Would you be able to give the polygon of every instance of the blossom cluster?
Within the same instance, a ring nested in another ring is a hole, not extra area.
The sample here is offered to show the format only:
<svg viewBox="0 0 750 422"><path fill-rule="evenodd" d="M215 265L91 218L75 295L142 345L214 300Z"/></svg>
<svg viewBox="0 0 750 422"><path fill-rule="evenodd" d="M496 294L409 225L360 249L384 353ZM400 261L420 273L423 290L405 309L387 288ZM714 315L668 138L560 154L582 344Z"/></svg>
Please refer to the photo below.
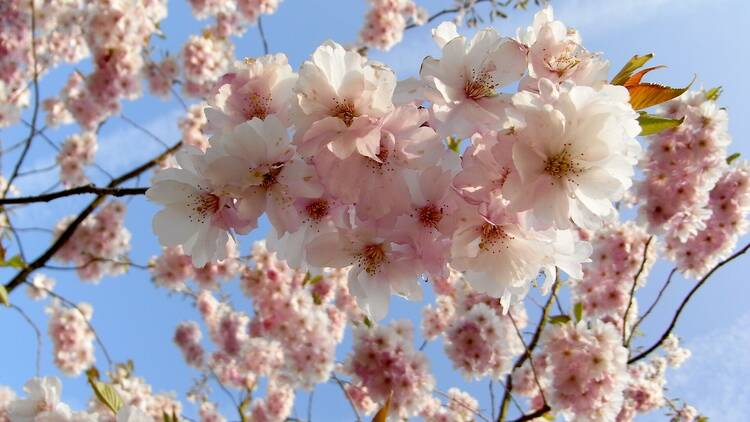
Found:
<svg viewBox="0 0 750 422"><path fill-rule="evenodd" d="M67 188L85 185L88 180L84 173L84 165L92 165L97 148L97 142L95 133L91 132L84 132L86 133L72 135L66 139L60 150L56 160L60 168L60 179L63 185Z"/></svg>
<svg viewBox="0 0 750 422"><path fill-rule="evenodd" d="M340 274L329 272L312 277L307 273L291 268L266 249L264 243L257 243L252 252L253 266L242 266L240 280L242 290L253 302L253 317L234 309L230 304L217 298L211 290L216 290L217 285L199 284L201 290L196 297L196 305L208 330L208 338L217 348L210 353L203 347L201 327L195 322L187 321L178 325L173 338L189 365L216 376L224 385L253 390L263 378L269 379L265 398L253 402L249 409L254 420L282 420L288 416L294 399L295 388L310 388L328 380L333 371L336 347L342 339L348 316L359 317Z"/></svg>
<svg viewBox="0 0 750 422"><path fill-rule="evenodd" d="M48 333L53 345L54 364L66 375L79 375L93 365L95 361L93 342L94 334L89 324L93 314L93 309L88 303L82 303L72 308L66 308L56 302L47 308L47 313L49 314Z"/></svg>
<svg viewBox="0 0 750 422"><path fill-rule="evenodd" d="M626 370L628 353L622 343L620 332L611 324L595 320L589 323L583 322L576 323L570 322L549 327L542 333L539 350L514 376L518 387L517 392L538 399L538 395L543 394L550 407L563 415L566 420L585 421L613 421L623 405L623 390L628 379Z"/></svg>
<svg viewBox="0 0 750 422"><path fill-rule="evenodd" d="M97 214L88 216L72 233L68 233L68 239L56 252L53 258L61 262L74 264L78 275L83 280L97 282L105 275L117 275L126 271L128 265L127 254L130 248L130 233L124 225L125 204L117 201L111 201L101 208ZM66 233L75 217L71 216L63 219L56 225L53 235L56 240Z"/></svg>
<svg viewBox="0 0 750 422"><path fill-rule="evenodd" d="M115 414L94 396L90 400L88 409L84 411L75 411L66 403L62 402L62 383L57 377L34 377L23 386L25 397L18 397L12 390L0 385L0 421L45 421L68 422L154 422L163 420L165 414L169 415L181 413L181 404L173 399L167 394L152 394L150 386L140 378L134 376L121 366L113 373L111 385L123 401L123 406Z"/></svg>
<svg viewBox="0 0 750 422"><path fill-rule="evenodd" d="M637 302L631 298L631 292L643 286L657 255L657 241L651 238L643 228L630 221L625 223L609 225L591 234L592 254L592 262L583 265L583 277L579 280L572 280L572 289L574 301L582 304L583 311L587 316L600 318L621 328L626 311L628 314L627 325L629 329L637 313ZM629 305L632 309L628 310Z"/></svg>
<svg viewBox="0 0 750 422"><path fill-rule="evenodd" d="M365 17L364 25L360 33L360 41L363 45L380 49L386 51L401 41L407 24L420 25L425 22L427 13L423 8L419 7L411 0L370 0L370 8Z"/></svg>
<svg viewBox="0 0 750 422"><path fill-rule="evenodd" d="M178 166L155 174L148 198L165 206L154 218L154 229L165 247L181 245L196 266L226 258L226 244L257 226L258 217L266 213L274 228L269 243L290 264L303 268L350 267L348 285L363 309L378 320L385 315L391 293L416 300L422 293L416 280L421 274L431 279L447 276L449 265L465 274L476 290L502 299L504 308L521 299L540 270L546 273L545 291L559 268L576 278L590 252L590 245L577 237L576 227L594 228L617 216L611 201L619 200L630 186L640 148L635 138L640 129L624 87L605 84L596 73L584 72L563 80L546 78L529 59L529 52L579 40L573 31L561 39L530 36L561 26L547 9L519 41L486 28L469 40L457 33L454 24L442 23L433 33L444 57L425 59L419 78L396 84L396 76L388 67L327 41L295 73L281 54L240 61L216 83L206 111L209 146L205 151L186 149L177 155ZM446 137L472 138L461 160L443 141ZM599 57L563 48L559 54L568 54L582 68ZM497 91L522 79L534 80L516 94Z"/></svg>

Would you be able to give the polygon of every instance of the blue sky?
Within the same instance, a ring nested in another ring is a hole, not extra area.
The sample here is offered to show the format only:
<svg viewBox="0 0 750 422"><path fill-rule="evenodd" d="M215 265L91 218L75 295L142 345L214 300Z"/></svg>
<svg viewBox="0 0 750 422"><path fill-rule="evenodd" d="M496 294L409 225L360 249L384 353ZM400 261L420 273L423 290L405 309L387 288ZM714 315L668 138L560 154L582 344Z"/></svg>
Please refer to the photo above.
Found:
<svg viewBox="0 0 750 422"><path fill-rule="evenodd" d="M557 17L581 31L587 49L603 52L615 70L633 54L656 53L655 63L670 66L652 74L654 79L680 87L697 75L696 87L724 86L720 102L730 112L730 130L735 140L729 150L750 157L748 107L744 101L750 90L746 69L750 66L744 31L750 3L739 0L677 0L553 1ZM693 350L693 358L681 369L668 373L669 397L683 398L717 421L745 421L750 411L750 387L743 381L750 376L750 361L744 352L750 345L746 328L750 322L750 310L745 301L750 291L746 276L750 257L745 256L715 275L687 308L676 331ZM182 320L199 318L189 302L153 286L147 272L133 268L126 276L104 279L99 285L82 284L71 272L46 271L58 281L57 291L73 301L86 301L95 305L93 323L116 361L135 360L137 374L146 378L157 391L174 391L181 397L198 374L185 366L177 348L170 342L175 325ZM323 41L330 38L343 43L355 41L365 9L365 0L331 0L323 1L285 0L276 14L263 19L272 52L285 52L296 67ZM15 312L0 309L0 383L18 389L34 373L35 338L32 330ZM113 118L101 131L97 163L116 175L157 154L161 147L118 118ZM148 98L123 104L123 113L171 143L179 138L175 119L181 113L177 102ZM417 73L423 55L437 53L426 27L407 32L404 41L388 53L373 52L370 56L391 65L401 79ZM130 200L127 222L133 236L131 261L144 264L159 248L149 224L155 208L141 197ZM170 16L161 24L168 38L158 42L157 51L176 52L189 34L197 32L205 23L194 21L184 1L170 1ZM440 390L456 386L474 394L489 415L487 382L466 384L444 358L440 341L427 346ZM61 216L79 212L83 198L68 199L30 207L13 217L18 227L52 227ZM663 331L667 321L692 282L678 277L661 304L642 328L649 335L638 344L649 344ZM314 419L327 421L354 420L337 386L325 385L316 389L313 410ZM64 399L75 407L83 408L91 392L83 378L64 378ZM641 294L641 303L650 303L671 267L663 263L655 268ZM29 301L20 291L10 298L47 331L43 303ZM33 194L53 185L56 174L52 173L18 180L22 193ZM37 140L31 151L26 169L46 167L55 159L49 148ZM511 14L511 18L494 23L503 35L513 35L516 27L530 24L533 10ZM261 54L261 44L255 27L236 43L238 57ZM50 244L48 233L27 233L26 253L33 258ZM422 305L395 300L392 317L416 320ZM41 98L58 93L70 66L45 78ZM0 141L6 146L26 137L27 129L17 127L0 131ZM45 338L42 351L42 374L60 374L51 363L51 345ZM233 282L228 288L239 308L250 309ZM265 232L263 227L242 239L243 252ZM76 128L67 127L47 133L59 143ZM452 2L445 0L420 2L433 12ZM296 407L299 416L305 416L306 393L301 392ZM2 157L3 174L7 175L14 162L13 155ZM235 416L223 395L215 394L228 416ZM94 181L103 181L101 173L91 168L89 174ZM348 349L348 336L338 355L341 360ZM661 414L645 416L641 420L664 420ZM185 414L195 416L195 410L188 403ZM12 273L2 270L0 277L6 281ZM97 360L103 366L104 358L98 351ZM536 319L530 305L530 319ZM86 62L78 67L87 70Z"/></svg>

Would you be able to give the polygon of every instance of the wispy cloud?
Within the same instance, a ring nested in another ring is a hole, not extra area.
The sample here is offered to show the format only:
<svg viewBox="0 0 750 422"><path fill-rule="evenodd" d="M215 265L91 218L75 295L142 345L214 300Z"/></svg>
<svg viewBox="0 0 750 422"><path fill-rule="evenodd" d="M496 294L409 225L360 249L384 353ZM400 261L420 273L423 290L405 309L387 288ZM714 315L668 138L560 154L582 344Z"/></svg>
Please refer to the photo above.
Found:
<svg viewBox="0 0 750 422"><path fill-rule="evenodd" d="M112 118L117 124L116 129L100 137L99 142L99 147L96 157L97 163L105 169L115 174L125 171L134 165L145 161L159 153L164 147L141 130L116 117ZM171 109L150 120L138 124L168 144L175 142L179 137L179 131L177 125L177 119L184 113L179 109Z"/></svg>
<svg viewBox="0 0 750 422"><path fill-rule="evenodd" d="M746 354L750 347L750 311L729 325L693 339L686 344L692 350L692 357L680 368L671 372L668 379L669 397L677 397L685 400L712 420L729 421L746 421L750 412L750 383L745 379L750 372L750 360Z"/></svg>

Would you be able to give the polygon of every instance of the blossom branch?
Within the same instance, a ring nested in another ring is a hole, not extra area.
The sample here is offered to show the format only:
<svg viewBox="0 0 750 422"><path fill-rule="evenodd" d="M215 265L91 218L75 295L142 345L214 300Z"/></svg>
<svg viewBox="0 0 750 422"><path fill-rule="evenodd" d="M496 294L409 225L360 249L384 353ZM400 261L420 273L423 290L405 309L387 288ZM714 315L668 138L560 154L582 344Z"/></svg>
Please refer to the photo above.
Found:
<svg viewBox="0 0 750 422"><path fill-rule="evenodd" d="M683 300L677 310L670 324L660 338L660 339L647 349L634 357L628 360L628 364L634 363L646 357L661 345L672 332L676 325L678 319L685 307L692 297L698 290L710 277L715 271L747 252L750 247L750 242L728 258L720 262L711 269L707 274L702 277L698 283L694 286Z"/></svg>
<svg viewBox="0 0 750 422"><path fill-rule="evenodd" d="M91 214L92 214L108 195L106 194L98 194L89 204L66 228L55 241L43 254L20 270L5 286L6 290L10 293L25 280L27 276L37 269L45 265L48 260L52 258L57 251L68 241L80 224ZM138 176L153 167L180 148L183 143L179 142L157 156L128 172L116 178L109 183L107 188L114 188L125 182Z"/></svg>

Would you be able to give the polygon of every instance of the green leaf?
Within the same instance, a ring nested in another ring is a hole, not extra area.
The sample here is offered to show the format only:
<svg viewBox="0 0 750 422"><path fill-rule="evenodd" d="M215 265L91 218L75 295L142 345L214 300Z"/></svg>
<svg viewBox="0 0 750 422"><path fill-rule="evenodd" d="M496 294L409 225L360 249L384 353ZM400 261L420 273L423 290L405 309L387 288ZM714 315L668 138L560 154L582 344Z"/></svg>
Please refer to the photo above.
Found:
<svg viewBox="0 0 750 422"><path fill-rule="evenodd" d="M315 305L321 305L322 303L322 299L320 295L315 292L312 292L313 301Z"/></svg>
<svg viewBox="0 0 750 422"><path fill-rule="evenodd" d="M21 255L15 255L9 260L5 261L0 264L0 266L7 267L12 267L17 269L21 269L25 267L25 263L23 260L20 256Z"/></svg>
<svg viewBox="0 0 750 422"><path fill-rule="evenodd" d="M570 316L566 315L557 315L549 317L549 322L554 325L561 325L567 323L571 320Z"/></svg>
<svg viewBox="0 0 750 422"><path fill-rule="evenodd" d="M679 126L684 121L684 117L680 119L671 119L648 114L642 111L637 119L641 127L641 131L640 136L646 136L661 132L661 131Z"/></svg>
<svg viewBox="0 0 750 422"><path fill-rule="evenodd" d="M653 52L642 56L634 55L613 78L611 83L614 85L623 85L632 75L635 71L641 67L652 58L654 57Z"/></svg>
<svg viewBox="0 0 750 422"><path fill-rule="evenodd" d="M735 160L740 157L741 154L738 152L736 152L727 157L726 161L728 165L729 164L730 164Z"/></svg>
<svg viewBox="0 0 750 422"><path fill-rule="evenodd" d="M721 94L723 90L721 86L720 86L713 88L705 92L705 96L707 100L709 100L716 101L719 97Z"/></svg>
<svg viewBox="0 0 750 422"><path fill-rule="evenodd" d="M583 305L580 301L574 305L574 314L576 318L577 323L578 322L582 320L583 310Z"/></svg>
<svg viewBox="0 0 750 422"><path fill-rule="evenodd" d="M121 398L114 388L110 385L89 377L89 382L92 387L97 398L111 410L116 415L118 411L122 408L124 404Z"/></svg>
<svg viewBox="0 0 750 422"><path fill-rule="evenodd" d="M10 307L10 304L7 290L3 284L0 284L0 304Z"/></svg>

